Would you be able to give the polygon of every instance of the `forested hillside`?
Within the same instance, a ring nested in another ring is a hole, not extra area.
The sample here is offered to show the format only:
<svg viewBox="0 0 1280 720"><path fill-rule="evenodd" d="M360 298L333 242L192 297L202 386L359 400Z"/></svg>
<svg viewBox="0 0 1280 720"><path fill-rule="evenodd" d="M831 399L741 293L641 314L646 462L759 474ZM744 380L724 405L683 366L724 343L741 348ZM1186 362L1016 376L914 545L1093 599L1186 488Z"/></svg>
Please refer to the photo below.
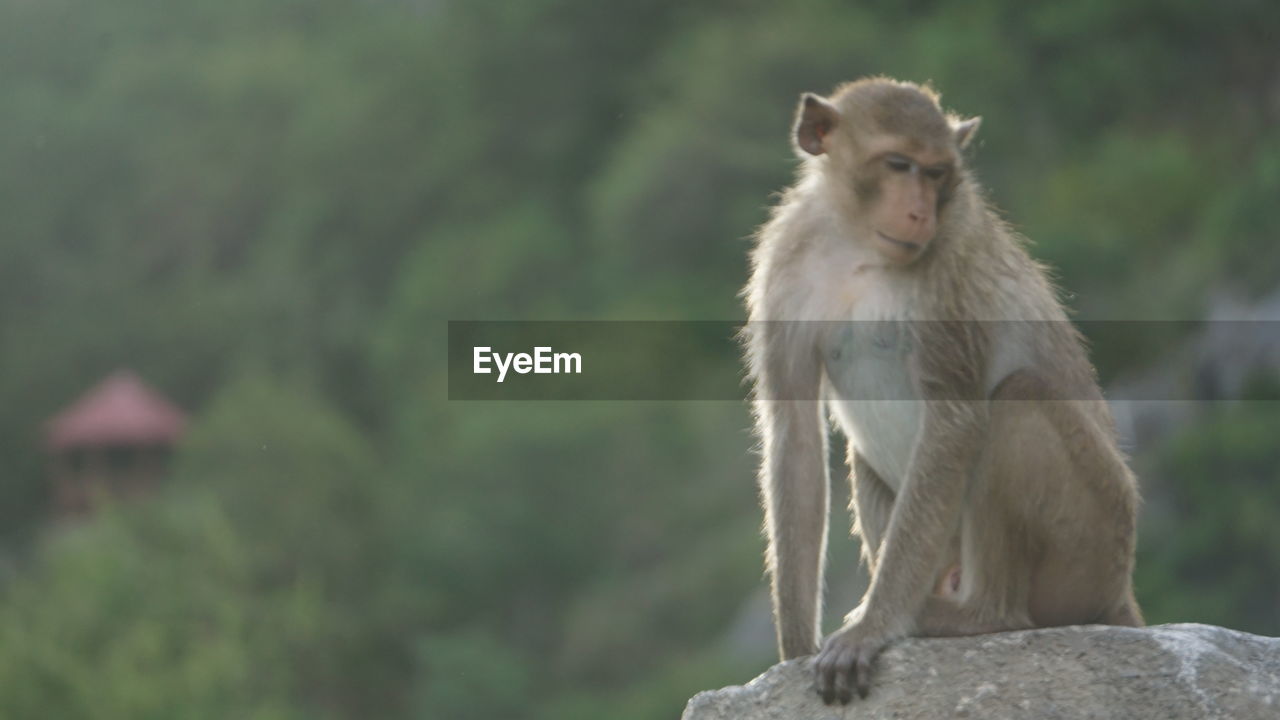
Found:
<svg viewBox="0 0 1280 720"><path fill-rule="evenodd" d="M1052 267L1082 319L1199 320L1213 296L1255 299L1280 288L1280 5L1266 0L1086 2L644 2L280 1L0 0L0 716L63 718L601 718L645 720L674 717L692 691L747 679L773 656L738 651L723 638L764 579L748 409L737 402L451 402L446 399L446 321L488 319L738 319L748 238L794 170L788 130L798 93L874 73L933 83L950 109L984 118L973 162L994 203ZM1199 621L1280 634L1280 380L1256 377L1250 403L1208 403L1160 443L1132 448L1147 496L1136 584L1150 622ZM111 508L86 522L54 525L40 432L46 419L117 367L131 367L193 416L170 482L154 499ZM1126 341L1096 347L1104 375L1140 372L1169 359L1144 349L1142 325Z"/></svg>

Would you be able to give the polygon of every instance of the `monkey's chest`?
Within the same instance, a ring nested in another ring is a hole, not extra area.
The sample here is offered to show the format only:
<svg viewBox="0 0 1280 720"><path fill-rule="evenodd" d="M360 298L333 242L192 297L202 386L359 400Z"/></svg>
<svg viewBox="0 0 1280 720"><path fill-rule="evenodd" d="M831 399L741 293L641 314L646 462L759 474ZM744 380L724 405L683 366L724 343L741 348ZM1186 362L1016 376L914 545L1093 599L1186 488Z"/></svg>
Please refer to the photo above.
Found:
<svg viewBox="0 0 1280 720"><path fill-rule="evenodd" d="M823 355L827 382L827 393L833 415L858 452L895 491L899 489L920 430L923 410L912 371L912 337L905 322L891 321L856 321L833 323L823 337L821 351Z"/></svg>

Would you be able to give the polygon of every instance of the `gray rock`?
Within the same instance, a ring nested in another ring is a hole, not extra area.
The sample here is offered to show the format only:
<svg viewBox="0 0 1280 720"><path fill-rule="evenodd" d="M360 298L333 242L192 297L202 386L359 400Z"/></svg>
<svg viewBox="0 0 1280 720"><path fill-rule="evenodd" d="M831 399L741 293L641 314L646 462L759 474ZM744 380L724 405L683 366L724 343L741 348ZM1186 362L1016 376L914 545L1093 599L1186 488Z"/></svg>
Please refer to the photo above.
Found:
<svg viewBox="0 0 1280 720"><path fill-rule="evenodd" d="M803 720L947 718L1027 718L1206 719L1280 718L1280 640L1205 625L1177 624L1138 629L1101 626L1066 627L948 639L908 639L892 645L878 657L870 696L846 706L824 706L813 689L809 659L800 659L778 664L746 685L699 693L687 705L681 720Z"/></svg>

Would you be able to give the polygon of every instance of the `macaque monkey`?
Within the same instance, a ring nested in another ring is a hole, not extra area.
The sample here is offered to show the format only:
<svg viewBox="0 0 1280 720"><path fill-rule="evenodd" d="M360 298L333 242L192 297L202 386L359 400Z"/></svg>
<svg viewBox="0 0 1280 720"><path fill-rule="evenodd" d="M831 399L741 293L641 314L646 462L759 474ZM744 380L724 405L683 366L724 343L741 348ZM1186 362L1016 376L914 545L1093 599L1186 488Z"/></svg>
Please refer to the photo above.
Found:
<svg viewBox="0 0 1280 720"><path fill-rule="evenodd" d="M988 205L962 157L980 122L945 114L931 88L874 77L843 85L829 98L803 94L794 125L794 144L803 162L797 178L758 234L746 296L750 319L743 335L762 445L761 480L776 632L783 659L814 654L815 685L827 704L868 693L871 664L885 644L906 636L949 636L1084 623L1143 625L1132 588L1138 491L1114 436L1114 424L1079 335L1070 323L1046 274ZM828 414L848 438L855 532L871 576L870 587L843 627L819 644L829 498L826 451Z"/></svg>

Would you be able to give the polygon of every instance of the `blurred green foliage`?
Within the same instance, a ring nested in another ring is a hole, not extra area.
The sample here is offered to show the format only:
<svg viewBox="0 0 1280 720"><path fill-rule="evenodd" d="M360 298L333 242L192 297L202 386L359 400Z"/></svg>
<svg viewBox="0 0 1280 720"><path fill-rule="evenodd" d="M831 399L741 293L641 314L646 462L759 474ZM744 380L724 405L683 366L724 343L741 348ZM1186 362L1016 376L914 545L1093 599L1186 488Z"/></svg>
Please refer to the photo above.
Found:
<svg viewBox="0 0 1280 720"><path fill-rule="evenodd" d="M95 524L62 533L45 547L40 570L9 585L0 621L0 679L5 685L0 704L7 717L266 718L312 717L292 699L301 695L294 650L329 632L317 591L300 579L271 589L254 582L254 549L237 531L216 502L207 497L189 497L98 519Z"/></svg>
<svg viewBox="0 0 1280 720"><path fill-rule="evenodd" d="M1158 474L1169 490L1159 501L1168 505L1148 523L1152 534L1163 541L1163 545L1146 544L1139 558L1147 613L1157 618L1193 617L1203 622L1235 627L1245 621L1253 632L1280 636L1280 574L1280 526L1275 521L1275 510L1280 507L1280 442L1276 442L1279 392L1270 401L1243 403L1215 413L1164 451L1159 459Z"/></svg>
<svg viewBox="0 0 1280 720"><path fill-rule="evenodd" d="M1058 273L1081 317L1173 319L1199 318L1208 292L1271 292L1280 278L1275 200L1280 190L1280 107L1275 88L1280 6L1263 0L1036 3L1014 2L654 2L620 5L564 0L498 5L458 2L0 0L0 387L0 528L12 559L0 585L0 716L78 718L671 718L694 690L744 680L772 658L743 656L722 640L744 599L762 584L758 524L746 409L735 403L450 403L445 400L446 319L737 319L748 236L792 171L787 129L797 94L874 72L935 83L956 111L985 117L974 161L994 200ZM1150 458L1138 587L1151 621L1201 620L1270 634L1280 631L1280 539L1275 535L1276 403L1213 412ZM160 496L74 527L48 527L39 423L116 366L131 366L197 415L170 484ZM1096 358L1111 371L1142 365L1139 340Z"/></svg>

